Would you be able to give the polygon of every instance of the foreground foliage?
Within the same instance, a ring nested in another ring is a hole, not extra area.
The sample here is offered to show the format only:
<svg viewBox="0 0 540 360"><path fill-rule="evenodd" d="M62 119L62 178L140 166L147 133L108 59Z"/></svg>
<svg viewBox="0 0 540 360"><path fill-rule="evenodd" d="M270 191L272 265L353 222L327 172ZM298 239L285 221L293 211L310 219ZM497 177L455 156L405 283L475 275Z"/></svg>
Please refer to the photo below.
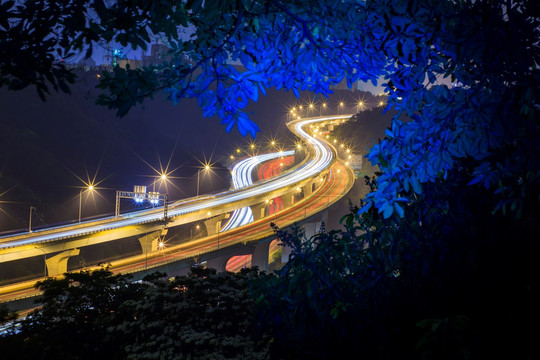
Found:
<svg viewBox="0 0 540 360"><path fill-rule="evenodd" d="M342 218L343 229L327 231L323 226L318 234L307 240L301 228L282 230L274 225L277 236L292 249L291 258L275 276L252 269L236 274L227 273L217 274L211 269L194 268L191 275L167 280L164 274L153 274L141 282L132 282L129 276L113 275L106 269L92 273L67 274L64 280L47 280L39 285L44 291L44 306L14 329L12 334L0 338L0 345L5 353L26 354L22 358L105 358L280 359L333 359L353 354L370 359L464 359L494 358L533 359L538 357L536 324L540 321L540 281L536 273L540 231L537 220L540 216L540 207L528 206L525 217L518 219L489 211L497 200L489 197L489 191L477 192L463 185L467 178L456 172L452 181L442 180L425 188L422 197L410 204L404 216L382 217L374 208L358 216L358 208L351 204L351 212ZM366 177L366 183L375 190L377 180Z"/></svg>
<svg viewBox="0 0 540 360"><path fill-rule="evenodd" d="M101 103L125 113L130 107L163 90L175 102L184 97L197 97L207 116L218 115L227 126L254 135L257 129L242 109L268 87L328 93L329 86L340 81L374 80L383 75L390 105L397 113L385 137L371 151L368 158L381 169L377 179L366 179L373 191L343 219L344 229L322 232L307 240L299 229L276 232L283 242L293 248L292 258L277 276L196 273L171 282L157 278L138 284L106 273L70 275L64 282L47 281L41 285L45 290L45 308L21 324L20 333L1 339L6 349L26 349L28 354L85 358L96 343L95 353L119 357L190 356L244 357L269 356L276 359L331 359L351 351L371 359L456 359L489 358L531 359L540 357L536 344L540 287L536 269L540 235L540 128L538 110L540 8L537 1L439 1L407 2L396 0L366 1L195 1L147 8L138 3L119 1L107 9L101 1L87 1L66 6L34 1L15 11L9 1L0 8L0 29L9 35L0 44L0 60L26 53L9 51L23 37L50 33L44 30L25 33L23 25L43 13L55 15L69 9L69 16L47 16L67 38L46 42L47 62L22 75L16 73L17 61L2 62L2 86L18 87L49 82L62 88L61 80L69 82L69 72L48 53L58 45L81 51L96 36L142 47L150 30L164 34L172 49L170 62L141 69L115 69L103 77ZM95 11L102 23L90 25L90 32L74 23L76 6ZM178 36L178 28L193 25L194 33L187 41ZM247 70L240 74L229 60L238 60ZM230 333L232 323L240 324L241 333ZM5 22L24 13L21 22ZM33 54L44 48L22 47ZM456 86L440 83L444 76Z"/></svg>
<svg viewBox="0 0 540 360"><path fill-rule="evenodd" d="M274 349L288 359L330 359L356 352L359 357L373 359L469 359L492 358L532 359L540 355L536 342L536 325L539 321L540 281L535 273L540 246L539 207L528 207L526 216L520 220L488 211L497 201L489 197L489 191L477 192L463 185L467 177L455 172L452 181L442 181L425 188L423 196L408 207L404 217L396 215L386 219L373 209L359 216L356 207L351 206L351 213L343 217L344 230L322 231L310 239L305 239L302 230L284 231L276 229L282 241L293 248L290 260L274 279L265 281L258 298L258 305L265 309L263 322L273 329L273 336L277 338ZM371 187L377 186L373 179L365 178Z"/></svg>
<svg viewBox="0 0 540 360"><path fill-rule="evenodd" d="M75 77L62 60L79 53L89 57L98 43L114 41L125 47L145 49L152 38L159 38L171 48L164 62L135 69L115 67L112 72L104 72L100 86L103 92L98 101L124 115L135 105L161 92L175 103L186 97L197 98L205 116L217 115L229 131L235 127L244 135L257 133L258 127L244 111L249 102L255 102L269 87L296 92L307 90L327 97L332 86L345 79L350 86L357 80L377 82L383 80L390 106L398 111L385 139L370 152L370 160L381 167L378 189L368 197L362 212L373 206L388 219L394 212L403 215L405 203L422 194L423 185L448 176L464 158L471 163L467 184L488 189L499 198L493 209L522 216L526 199L537 198L540 181L538 108L540 7L536 0L502 1L421 1L386 0L366 1L347 0L291 1L270 0L155 2L85 0L76 2L32 1L19 5L7 0L0 8L0 85L15 90L34 84L42 97L51 87L65 91ZM244 70L239 71L234 63L241 64ZM414 120L405 123L404 115Z"/></svg>
<svg viewBox="0 0 540 360"><path fill-rule="evenodd" d="M188 276L167 279L164 274L157 273L149 275L141 282L134 282L127 275L114 275L107 269L97 271L66 274L63 280L49 279L37 284L43 291L43 306L14 327L11 334L0 339L3 356L22 359L156 359L235 359L239 358L262 359L267 352L267 346L252 328L252 301L249 297L248 279L257 276L257 272L248 270L238 274L227 273L217 274L213 270L194 268Z"/></svg>

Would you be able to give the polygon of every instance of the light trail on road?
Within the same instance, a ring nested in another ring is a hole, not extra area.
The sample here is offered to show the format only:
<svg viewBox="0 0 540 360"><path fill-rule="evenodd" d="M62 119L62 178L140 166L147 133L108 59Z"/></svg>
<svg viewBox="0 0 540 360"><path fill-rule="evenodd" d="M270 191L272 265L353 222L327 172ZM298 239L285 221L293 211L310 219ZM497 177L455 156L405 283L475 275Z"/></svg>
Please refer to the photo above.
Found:
<svg viewBox="0 0 540 360"><path fill-rule="evenodd" d="M256 167L257 166L267 161L281 157L286 156L294 155L295 151L291 149L291 151L273 153L260 155L248 158L241 161L235 165L232 171L232 179L234 188L239 189L253 185L253 172ZM226 231L239 226L245 225L253 221L253 215L251 209L248 207L244 207L234 211L229 220L220 230L221 232Z"/></svg>
<svg viewBox="0 0 540 360"><path fill-rule="evenodd" d="M223 192L210 196L204 196L177 201L168 206L168 217L175 217L180 216L209 208L217 208L223 205L240 201L278 190L285 187L292 186L304 180L316 176L329 167L334 160L335 156L331 147L322 140L312 136L305 130L306 126L321 122L343 119L350 117L349 115L340 115L298 120L288 123L290 130L306 142L311 149L311 158L300 167L271 179L237 189ZM28 245L80 236L133 225L158 221L163 219L163 207L157 207L153 209L129 213L116 217L111 217L85 222L78 224L40 230L30 233L10 235L0 238L0 250L19 246Z"/></svg>
<svg viewBox="0 0 540 360"><path fill-rule="evenodd" d="M216 250L219 240L219 248L234 245L243 242L247 239L260 239L274 235L273 229L269 226L269 222L273 222L281 228L301 221L329 206L339 199L348 191L350 183L355 181L348 175L344 165L340 162L336 162L332 167L329 177L316 193L309 196L293 207L284 209L272 215L254 222L246 226L235 228L223 233L210 236L171 246L147 258L148 269L188 258L194 258L205 252ZM111 262L111 268L114 273L132 273L145 268L145 259L143 254Z"/></svg>
<svg viewBox="0 0 540 360"><path fill-rule="evenodd" d="M332 204L346 194L354 182L354 175L351 169L338 160L328 167L328 175L322 186L290 208L286 208L271 215L244 226L237 227L225 232L210 236L167 247L154 253L146 253L122 259L111 261L111 268L114 273L132 273L160 266L165 266L169 263L196 258L204 253L232 245L243 243L248 239L256 240L274 236L273 230L269 227L269 222L276 222L281 228L302 221ZM38 295L39 291L33 287L35 280L0 287L0 303ZM182 204L194 205L198 202L211 200L214 196L204 196L193 199L188 199L174 203L175 205ZM312 158L300 167L293 168L290 173L297 173L308 167L315 157ZM261 183L272 183L287 176L289 173L278 175L275 179L261 181ZM322 151L328 150L334 156L329 145L316 138L315 142L323 142ZM161 214L163 210L158 208L157 210L147 211L156 214ZM131 213L122 217L137 216L137 214ZM247 188L256 187L259 183L247 186ZM331 119L344 119L345 115ZM91 267L86 270L97 269L97 267ZM111 219L103 219L104 222Z"/></svg>

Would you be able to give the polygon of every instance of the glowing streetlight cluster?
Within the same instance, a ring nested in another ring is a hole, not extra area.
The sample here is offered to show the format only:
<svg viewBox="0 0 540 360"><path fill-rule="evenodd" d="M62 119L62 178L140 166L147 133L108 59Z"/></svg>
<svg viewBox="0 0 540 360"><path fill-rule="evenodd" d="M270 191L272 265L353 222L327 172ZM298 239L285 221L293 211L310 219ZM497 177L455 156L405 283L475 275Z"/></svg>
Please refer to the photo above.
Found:
<svg viewBox="0 0 540 360"><path fill-rule="evenodd" d="M270 194L285 187L297 184L309 178L319 178L321 173L331 165L334 158L334 153L327 142L313 137L309 134L307 129L310 125L320 122L341 121L344 117L349 118L351 114L345 115L336 115L298 121L293 121L290 125L294 134L303 139L304 143L310 148L310 158L296 171L285 172L273 178L256 185L234 190L230 190L193 201L180 201L170 204L164 203L163 211L152 209L121 215L117 212L115 217L104 218L90 222L81 226L61 226L47 229L47 231L34 232L31 237L14 238L4 242L0 242L0 249L19 246L85 234L166 219L170 217L176 217L210 209L218 209L223 205L246 200L265 194ZM210 164L207 164L209 172L211 169Z"/></svg>
<svg viewBox="0 0 540 360"><path fill-rule="evenodd" d="M199 196L200 182L200 173L204 171L203 177L207 174L212 170L211 165L213 165L206 161L203 163L201 163L201 167L197 172L197 189L196 196Z"/></svg>
<svg viewBox="0 0 540 360"><path fill-rule="evenodd" d="M304 117L315 116L314 111L319 111L318 115L326 114L327 110L335 111L336 108L339 114L343 109L347 107L351 110L355 109L357 111L367 110L373 106L383 107L386 103L386 94L379 94L375 103L365 100L365 98L361 98L351 102L346 102L342 100L334 103L330 103L327 101L310 101L306 103L295 105L289 108L288 115L291 119L301 119Z"/></svg>
<svg viewBox="0 0 540 360"><path fill-rule="evenodd" d="M268 138L266 142L266 146L260 145L254 142L249 142L245 148L239 147L235 148L234 152L228 156L231 161L237 160L237 158L249 157L253 157L258 155L260 149L264 148L268 151L272 152L277 150L278 152L282 152L286 151L284 146L280 144L276 138L272 137L273 138Z"/></svg>

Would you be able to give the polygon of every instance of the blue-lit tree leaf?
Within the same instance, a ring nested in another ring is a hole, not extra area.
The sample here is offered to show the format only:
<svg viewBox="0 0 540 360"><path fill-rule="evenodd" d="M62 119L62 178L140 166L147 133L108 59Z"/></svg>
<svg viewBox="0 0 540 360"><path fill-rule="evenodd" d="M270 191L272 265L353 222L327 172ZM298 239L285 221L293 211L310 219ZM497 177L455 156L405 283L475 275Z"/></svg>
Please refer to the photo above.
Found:
<svg viewBox="0 0 540 360"><path fill-rule="evenodd" d="M380 209L379 211L382 212L384 218L387 219L392 216L394 209L393 205L390 203L385 203Z"/></svg>
<svg viewBox="0 0 540 360"><path fill-rule="evenodd" d="M399 203L395 202L394 202L393 206L394 210L399 216L399 217L403 217L404 215L404 210Z"/></svg>

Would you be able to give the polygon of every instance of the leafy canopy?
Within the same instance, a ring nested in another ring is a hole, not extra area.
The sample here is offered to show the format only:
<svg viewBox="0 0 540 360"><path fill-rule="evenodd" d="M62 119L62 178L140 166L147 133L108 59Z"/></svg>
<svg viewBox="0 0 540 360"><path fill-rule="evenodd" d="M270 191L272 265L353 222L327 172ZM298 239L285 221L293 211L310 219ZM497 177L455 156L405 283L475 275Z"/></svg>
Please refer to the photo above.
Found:
<svg viewBox="0 0 540 360"><path fill-rule="evenodd" d="M97 358L118 359L235 359L239 358L262 359L267 358L268 346L264 333L255 332L252 324L254 315L248 281L266 276L256 270L245 270L238 274L228 273L217 274L213 269L193 268L188 275L167 279L164 273L153 273L144 277L142 281L134 282L130 275L114 275L107 268L91 272L67 273L63 279L48 278L36 285L43 293L41 306L26 317L17 321L0 334L0 344L6 358L33 359L93 359Z"/></svg>
<svg viewBox="0 0 540 360"><path fill-rule="evenodd" d="M502 2L468 0L408 2L397 0L357 1L348 0L294 1L266 0L239 0L167 2L163 1L116 1L86 0L77 2L61 1L27 1L21 6L9 1L0 6L0 74L0 85L15 89L35 84L41 96L48 91L47 83L66 92L73 75L59 59L84 50L88 58L98 40L144 49L152 38L158 36L170 47L170 61L137 69L115 67L113 72L106 72L99 86L104 92L97 101L125 115L131 107L162 91L175 103L186 97L196 97L206 116L218 115L228 132L236 126L241 134L254 136L259 129L243 110L250 101L254 101L270 87L298 92L306 90L325 95L331 93L330 86L346 78L349 85L358 80L377 81L382 78L389 96L389 106L399 111L385 139L373 147L368 158L382 170L377 190L370 194L362 212L373 206L386 218L396 214L403 217L406 204L422 193L423 185L445 177L464 160L468 161L469 184L484 187L499 196L498 211L512 210L520 217L528 198L538 199L540 172L538 140L540 130L536 114L538 107L540 6L533 0ZM405 114L413 121L400 121ZM241 64L243 71L234 65Z"/></svg>

